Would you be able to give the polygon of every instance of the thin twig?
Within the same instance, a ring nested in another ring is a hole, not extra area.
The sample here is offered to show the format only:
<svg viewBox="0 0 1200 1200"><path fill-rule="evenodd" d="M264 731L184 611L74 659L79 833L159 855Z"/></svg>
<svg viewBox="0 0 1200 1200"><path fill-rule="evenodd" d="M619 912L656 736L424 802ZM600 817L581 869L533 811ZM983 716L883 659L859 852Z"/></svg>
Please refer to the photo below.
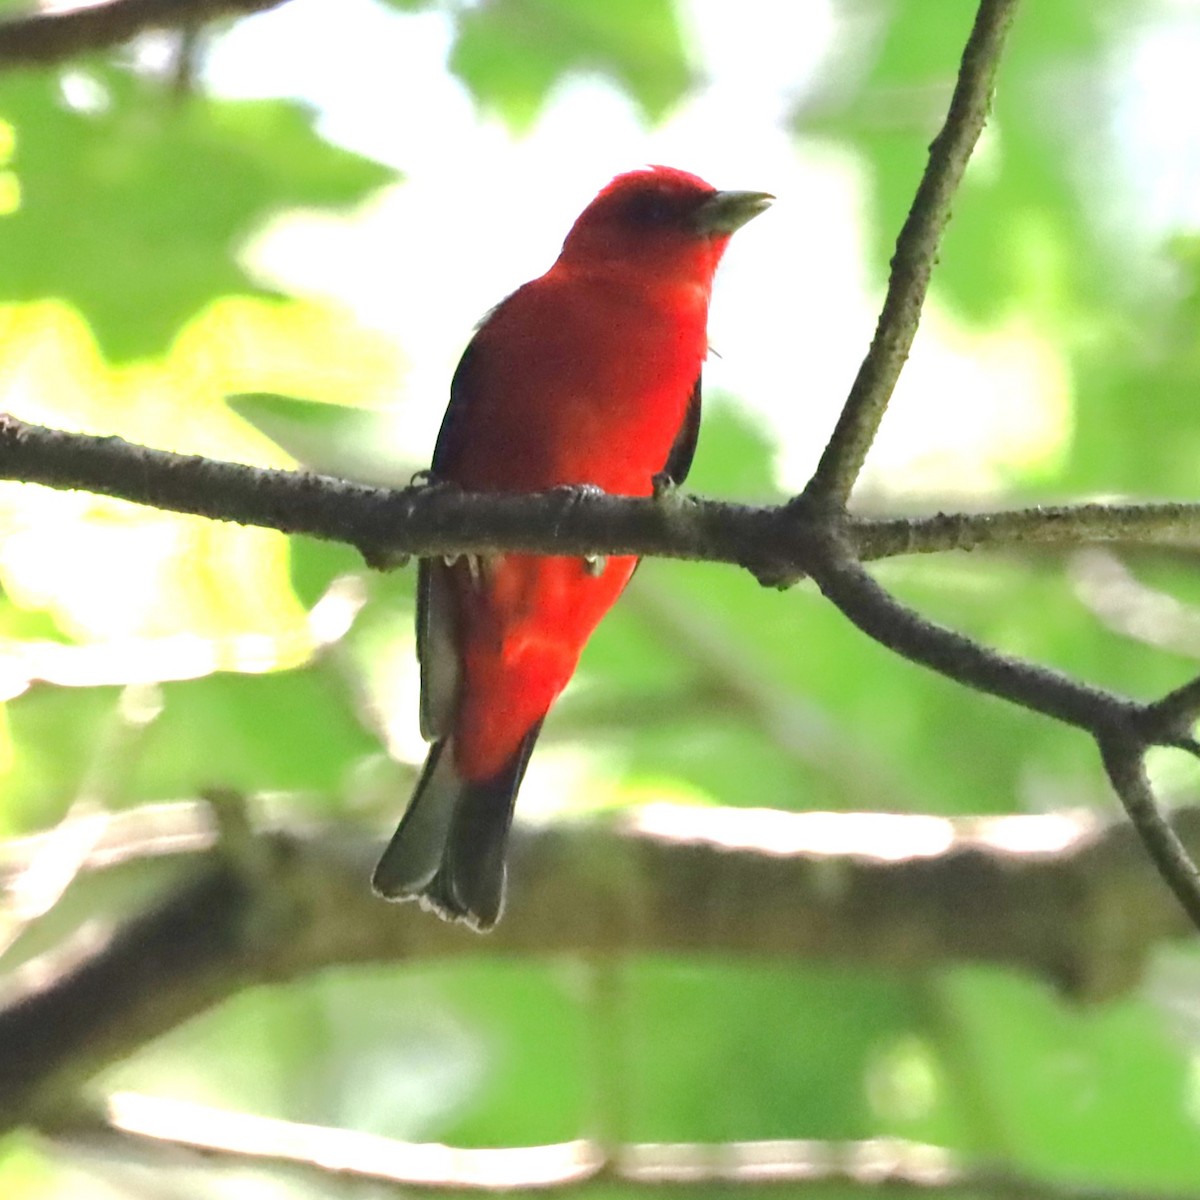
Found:
<svg viewBox="0 0 1200 1200"><path fill-rule="evenodd" d="M844 507L866 457L915 338L941 235L950 217L950 206L986 119L998 64L1018 0L982 0L965 50L945 123L930 147L928 163L896 245L887 292L872 343L860 367L834 431L803 496L810 505L836 509Z"/></svg>
<svg viewBox="0 0 1200 1200"><path fill-rule="evenodd" d="M1090 733L1098 745L1110 780L1154 864L1200 930L1200 873L1159 807L1143 769L1144 754L1152 745L1177 746L1200 755L1200 745L1192 739L1190 727L1200 703L1200 681L1195 681L1156 704L1141 704L1052 670L985 647L967 637L924 618L887 593L854 558L844 540L833 534L810 562L810 572L825 596L859 628L888 648L959 683L1041 713Z"/></svg>
<svg viewBox="0 0 1200 1200"><path fill-rule="evenodd" d="M1090 733L1098 745L1109 777L1154 864L1200 930L1200 874L1156 801L1144 769L1145 752L1154 744L1181 747L1200 757L1200 746L1190 729L1200 707L1200 683L1189 685L1156 705L1141 704L1038 665L987 648L972 639L927 620L886 592L862 567L850 536L844 506L873 440L916 333L941 234L972 149L982 129L1005 36L1015 12L1017 0L980 0L974 27L964 51L954 95L897 244L888 291L874 339L815 472L801 495L791 503L797 517L825 516L806 548L808 571L826 597L861 630L886 647L961 684L1055 718Z"/></svg>
<svg viewBox="0 0 1200 1200"><path fill-rule="evenodd" d="M1111 736L1098 739L1103 762L1110 781L1162 877L1168 884L1196 927L1200 930L1200 873L1185 847L1157 803L1145 769L1145 743L1131 738Z"/></svg>
<svg viewBox="0 0 1200 1200"><path fill-rule="evenodd" d="M938 513L926 517L892 518L849 517L845 530L860 561L906 554L1038 546L1074 546L1091 543L1109 543L1169 547L1195 547L1200 545L1200 504L1173 502L1145 503L1086 503L1034 507L990 512Z"/></svg>

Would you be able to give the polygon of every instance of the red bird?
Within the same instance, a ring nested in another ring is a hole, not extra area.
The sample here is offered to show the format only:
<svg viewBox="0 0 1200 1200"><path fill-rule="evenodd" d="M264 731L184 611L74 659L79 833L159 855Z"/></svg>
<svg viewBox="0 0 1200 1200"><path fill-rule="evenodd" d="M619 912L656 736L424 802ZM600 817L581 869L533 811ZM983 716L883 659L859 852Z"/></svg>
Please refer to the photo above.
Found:
<svg viewBox="0 0 1200 1200"><path fill-rule="evenodd" d="M658 483L682 483L695 452L701 411L701 367L707 351L706 325L713 275L732 232L765 209L773 197L761 192L720 191L685 171L656 166L618 176L581 212L550 271L513 292L484 319L458 365L432 461L431 480L478 492L523 493L570 485L592 485L615 495L650 496ZM545 715L570 678L589 635L626 586L638 563L632 555L603 559L507 554L419 562L416 642L421 670L420 728L432 746L408 809L374 873L373 888L388 899L419 898L425 907L483 932L497 923L504 902L506 844L515 797Z"/></svg>

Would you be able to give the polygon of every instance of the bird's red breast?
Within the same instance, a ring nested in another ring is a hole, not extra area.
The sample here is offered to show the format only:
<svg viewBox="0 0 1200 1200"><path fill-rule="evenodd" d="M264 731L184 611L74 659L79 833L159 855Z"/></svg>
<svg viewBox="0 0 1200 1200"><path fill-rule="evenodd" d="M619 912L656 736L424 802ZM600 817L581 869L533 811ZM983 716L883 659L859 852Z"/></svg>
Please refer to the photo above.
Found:
<svg viewBox="0 0 1200 1200"><path fill-rule="evenodd" d="M707 348L707 319L712 279L731 230L719 220L705 228L704 206L720 193L696 176L665 167L618 176L580 215L550 271L514 292L493 311L478 330L461 364L434 467L435 477L476 491L525 492L572 484L591 484L613 494L649 496L689 415ZM588 636L628 582L637 563L633 557L611 557L596 575L578 558L507 555L452 568L461 681L454 753L466 778L487 778L499 770L569 680Z"/></svg>

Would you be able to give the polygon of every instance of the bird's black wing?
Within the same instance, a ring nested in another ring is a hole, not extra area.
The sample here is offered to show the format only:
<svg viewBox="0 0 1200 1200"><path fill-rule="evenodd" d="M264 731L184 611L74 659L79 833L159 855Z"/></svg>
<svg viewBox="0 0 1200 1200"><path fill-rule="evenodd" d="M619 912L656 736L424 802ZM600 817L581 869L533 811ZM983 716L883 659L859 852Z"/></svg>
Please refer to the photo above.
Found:
<svg viewBox="0 0 1200 1200"><path fill-rule="evenodd" d="M448 734L458 688L459 667L453 632L455 598L451 591L450 568L440 560L422 559L418 562L416 605L416 634L420 679L419 719L422 736L428 741L436 741Z"/></svg>
<svg viewBox="0 0 1200 1200"><path fill-rule="evenodd" d="M682 425L661 472L675 485L682 484L689 473L697 447L701 417L702 397L701 377L697 376Z"/></svg>
<svg viewBox="0 0 1200 1200"><path fill-rule="evenodd" d="M449 403L444 414L435 445L430 472L434 482L438 481L439 470L444 469L448 461L453 458L464 421L471 407L471 398L477 390L472 385L478 373L482 353L479 347L478 338L474 338L467 346L457 366L451 382Z"/></svg>
<svg viewBox="0 0 1200 1200"><path fill-rule="evenodd" d="M421 559L418 563L416 607L416 639L421 682L419 712L421 733L426 740L437 741L449 732L459 684L459 665L454 636L455 606L449 567L438 559ZM440 473L456 456L464 420L470 410L472 396L477 394L479 370L483 353L477 335L467 346L454 373L450 389L450 399L438 434L430 469L431 482L437 484Z"/></svg>

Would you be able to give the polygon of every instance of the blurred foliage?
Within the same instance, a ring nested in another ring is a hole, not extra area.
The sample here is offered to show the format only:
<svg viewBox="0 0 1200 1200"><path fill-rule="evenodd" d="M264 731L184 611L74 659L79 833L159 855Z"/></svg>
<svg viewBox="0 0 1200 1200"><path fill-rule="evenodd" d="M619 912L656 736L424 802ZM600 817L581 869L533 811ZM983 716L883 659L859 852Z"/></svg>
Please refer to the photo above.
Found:
<svg viewBox="0 0 1200 1200"><path fill-rule="evenodd" d="M420 464L391 451L387 418L367 408L397 387L405 365L384 336L311 299L266 294L242 253L257 232L297 208L343 211L371 200L396 174L325 140L297 102L174 96L164 80L118 55L63 72L8 73L0 82L0 215L4 406L24 416L204 453L402 482ZM156 514L93 498L5 486L0 496L1 831L10 834L53 824L80 795L122 807L219 785L300 792L351 820L394 820L407 784L386 756L417 757L410 571L369 579L350 549ZM1172 1021L1148 994L1082 1011L1034 980L961 966L918 977L707 960L617 963L625 1019L606 1048L625 1066L620 1103L632 1139L913 1137L1014 1164L1053 1181L1194 1190L1200 1176L1195 1023ZM579 681L549 723L540 763L583 744L595 778L570 799L579 805L664 795L727 805L972 813L1111 804L1088 741L1027 713L969 695L863 639L807 586L775 594L729 568L649 562L588 649ZM1135 204L1110 95L1121 49L1169 8L1111 0L1030 1L1020 12L988 136L958 198L934 286L938 302L981 331L1017 312L1062 356L1074 399L1070 440L1054 473L1014 474L998 506L1100 492L1195 498L1200 446L1200 241L1183 228L1138 241L1105 204ZM116 1069L105 1082L405 1137L499 1145L570 1138L596 1125L596 964L481 961L416 970L340 972L246 993ZM871 268L879 282L947 98L974 5L964 0L840 0L833 58L842 68L800 95L790 120L797 143L832 142L864 169ZM433 7L453 21L448 63L482 109L526 130L568 74L599 71L655 119L695 84L680 10L666 0L489 0L467 5L388 0L396 22ZM1062 558L1016 553L881 564L880 579L923 611L993 644L1137 695L1156 695L1195 672L1194 656L1147 648L1091 614ZM712 397L691 486L749 501L772 499L774 448L731 397ZM19 1200L76 1189L33 1143L17 1140L0 1149L0 1191ZM1145 582L1196 605L1200 590L1191 561L1134 562ZM1193 1008L1198 964L1188 957L1172 1002ZM151 711L130 725L130 686Z"/></svg>
<svg viewBox="0 0 1200 1200"><path fill-rule="evenodd" d="M495 111L513 126L527 130L546 103L554 86L571 72L593 72L617 82L649 117L657 118L683 97L692 81L676 8L671 0L612 0L561 3L557 0L494 0L463 6L451 0L384 0L390 6L409 12L441 7L455 15L454 39L449 65L483 109Z"/></svg>
<svg viewBox="0 0 1200 1200"><path fill-rule="evenodd" d="M682 96L690 82L674 8L669 0L610 0L606 3L561 3L554 0L493 0L467 10L462 16L450 65L484 107L497 109L511 124L527 128L544 104L553 86L568 70L596 70L618 81L649 116L657 117Z"/></svg>
<svg viewBox="0 0 1200 1200"><path fill-rule="evenodd" d="M253 286L235 257L243 242L270 213L302 205L350 205L393 176L390 171L334 147L313 135L310 117L292 102L236 102L202 99L174 105L158 86L116 69L92 65L86 72L15 74L0 81L0 115L12 134L8 160L20 187L20 207L6 217L7 268L0 286L0 300L67 299L86 317L105 352L118 359L159 353L184 323L216 297Z"/></svg>

